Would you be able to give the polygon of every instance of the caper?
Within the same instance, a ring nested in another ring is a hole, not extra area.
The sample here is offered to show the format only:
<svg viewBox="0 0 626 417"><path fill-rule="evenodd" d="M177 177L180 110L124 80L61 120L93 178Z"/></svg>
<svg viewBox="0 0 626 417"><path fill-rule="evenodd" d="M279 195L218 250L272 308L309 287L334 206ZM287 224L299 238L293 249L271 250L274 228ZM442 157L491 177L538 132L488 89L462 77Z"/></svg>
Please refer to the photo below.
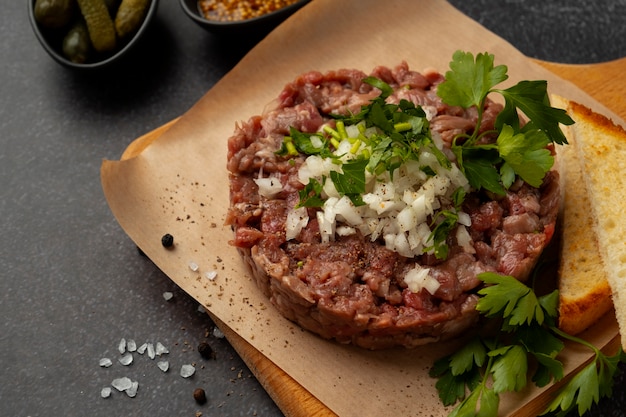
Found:
<svg viewBox="0 0 626 417"><path fill-rule="evenodd" d="M34 8L34 15L37 22L47 28L55 29L63 27L67 25L73 17L74 5L74 0L36 0Z"/></svg>

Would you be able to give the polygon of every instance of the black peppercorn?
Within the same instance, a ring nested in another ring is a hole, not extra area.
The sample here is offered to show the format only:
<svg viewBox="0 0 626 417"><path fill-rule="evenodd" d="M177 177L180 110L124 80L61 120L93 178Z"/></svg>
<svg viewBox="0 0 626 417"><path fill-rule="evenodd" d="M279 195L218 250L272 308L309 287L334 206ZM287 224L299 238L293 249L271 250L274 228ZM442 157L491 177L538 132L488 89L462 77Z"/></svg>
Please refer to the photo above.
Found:
<svg viewBox="0 0 626 417"><path fill-rule="evenodd" d="M196 388L193 393L193 396L195 400L198 404L205 404L207 401L206 394L203 388Z"/></svg>
<svg viewBox="0 0 626 417"><path fill-rule="evenodd" d="M163 235L161 239L161 242L164 247L168 248L172 246L173 246L174 241L174 237L170 234L168 233L164 235Z"/></svg>
<svg viewBox="0 0 626 417"><path fill-rule="evenodd" d="M213 350L209 344L205 342L201 342L198 346L198 351L203 359L215 359L215 354Z"/></svg>

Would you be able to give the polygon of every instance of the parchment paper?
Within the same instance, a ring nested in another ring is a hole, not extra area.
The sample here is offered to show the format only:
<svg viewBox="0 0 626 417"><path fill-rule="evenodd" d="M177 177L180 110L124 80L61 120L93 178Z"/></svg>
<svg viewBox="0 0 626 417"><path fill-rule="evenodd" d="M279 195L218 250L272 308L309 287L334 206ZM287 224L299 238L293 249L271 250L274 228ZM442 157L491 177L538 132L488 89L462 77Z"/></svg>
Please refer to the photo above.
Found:
<svg viewBox="0 0 626 417"><path fill-rule="evenodd" d="M453 344L438 344L412 350L367 351L322 340L282 318L259 292L234 248L226 244L232 237L230 229L223 225L229 199L225 163L227 138L232 134L236 123L260 113L279 93L284 85L304 71L355 68L368 72L378 65L395 66L405 59L411 68L420 70L431 66L445 73L454 50L495 53L496 63L508 65L511 84L523 79L548 79L551 92L579 101L621 123L615 115L581 91L531 62L509 44L466 17L442 0L355 0L351 1L315 0L293 16L263 41L156 141L135 158L124 161L103 161L102 184L110 208L127 234L172 280L340 416L444 416L450 411L441 405L428 370L434 360L454 348ZM536 389L503 398L502 415L514 414L538 394ZM609 316L589 337L599 346L605 346L617 333L614 318ZM577 366L589 356L588 352L569 349L565 360L568 371ZM160 238L167 232L175 237L175 249L163 249ZM217 276L212 282L204 275L217 270ZM190 269L190 261L199 265L197 272Z"/></svg>

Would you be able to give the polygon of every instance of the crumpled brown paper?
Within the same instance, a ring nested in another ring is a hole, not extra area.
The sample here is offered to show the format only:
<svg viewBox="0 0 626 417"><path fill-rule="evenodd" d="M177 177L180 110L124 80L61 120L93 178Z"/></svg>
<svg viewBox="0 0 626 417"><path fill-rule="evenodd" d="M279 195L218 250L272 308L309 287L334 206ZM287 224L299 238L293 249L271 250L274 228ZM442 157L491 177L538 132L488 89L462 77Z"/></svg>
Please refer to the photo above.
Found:
<svg viewBox="0 0 626 417"><path fill-rule="evenodd" d="M235 249L227 244L232 232L223 225L229 199L225 156L227 141L237 122L258 114L276 97L286 83L305 71L356 68L368 72L377 65L394 66L405 60L413 70L433 67L444 73L455 50L494 53L497 64L508 65L511 84L523 79L548 79L551 92L576 100L617 120L610 111L573 86L533 63L507 43L441 0L362 0L354 1L314 0L265 39L195 105L154 142L133 159L103 162L102 183L110 208L127 234L170 278L240 336L266 356L339 416L399 415L404 416L445 416L451 411L441 405L428 370L434 360L453 348L453 344L436 344L412 350L395 349L379 352L372 352L323 340L300 329L277 314L267 299L260 294ZM501 406L502 416L536 409L538 390L530 389L521 393L504 397ZM610 317L590 335L598 346L607 345L618 331ZM565 368L571 371L589 356L588 352L568 349ZM166 233L175 236L175 249L167 250L161 244L161 236ZM218 273L213 281L206 274L213 271ZM199 266L195 272L190 266L191 262Z"/></svg>

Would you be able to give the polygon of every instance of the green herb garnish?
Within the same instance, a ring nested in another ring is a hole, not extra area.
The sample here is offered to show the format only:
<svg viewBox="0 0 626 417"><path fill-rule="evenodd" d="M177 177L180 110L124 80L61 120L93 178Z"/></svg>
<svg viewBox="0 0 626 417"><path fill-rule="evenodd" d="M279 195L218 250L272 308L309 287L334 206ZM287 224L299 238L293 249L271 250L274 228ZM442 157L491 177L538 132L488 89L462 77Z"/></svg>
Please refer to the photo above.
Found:
<svg viewBox="0 0 626 417"><path fill-rule="evenodd" d="M445 75L445 81L438 86L437 93L442 100L449 105L466 108L475 107L478 113L477 125L473 132L457 136L452 146L453 151L457 157L459 166L475 189L479 190L483 188L498 194L504 194L517 175L534 187L540 186L546 173L551 169L554 160L546 146L551 143L566 144L567 141L558 124L570 125L574 123L564 110L550 107L546 81L523 81L507 89L498 89L494 87L508 79L507 67L503 65L494 66L494 55L478 53L476 58L469 52L456 51L450 64L450 70ZM487 96L492 93L497 93L504 97L505 103L504 109L498 115L495 122L495 131L480 132ZM480 139L486 134L498 134L496 144L482 145ZM528 123L522 126L519 115L520 110L528 119Z"/></svg>
<svg viewBox="0 0 626 417"><path fill-rule="evenodd" d="M532 381L540 388L551 382L563 379L563 364L557 359L564 346L560 338L582 344L595 352L592 361L561 388L554 400L543 413L557 412L560 417L576 409L581 416L603 397L611 395L614 375L619 371L618 363L626 360L626 354L620 349L614 356L608 356L584 340L564 333L555 326L558 309L558 290L539 298L532 289L514 278L493 273L483 273L477 276L488 285L479 291L480 298L476 309L487 318L502 320L501 331L493 336L477 336L457 351L436 361L430 372L430 376L438 378L436 385L441 401L447 406L461 401L449 417L497 416L501 392L519 391L527 385L531 360L535 363Z"/></svg>

